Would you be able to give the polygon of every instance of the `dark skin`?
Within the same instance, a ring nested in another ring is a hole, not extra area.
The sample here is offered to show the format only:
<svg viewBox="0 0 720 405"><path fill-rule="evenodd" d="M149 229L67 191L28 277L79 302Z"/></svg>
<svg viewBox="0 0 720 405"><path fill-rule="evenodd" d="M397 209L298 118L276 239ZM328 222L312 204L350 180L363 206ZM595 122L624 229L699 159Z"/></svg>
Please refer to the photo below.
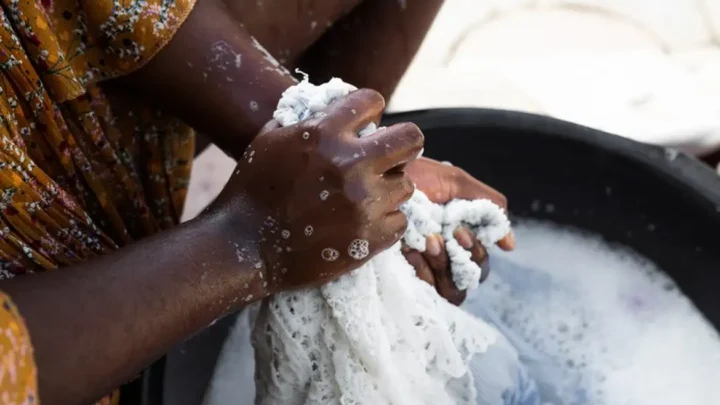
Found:
<svg viewBox="0 0 720 405"><path fill-rule="evenodd" d="M248 194L256 196L251 203L255 217L265 219L254 227L259 230L260 252L266 271L265 279L271 292L324 284L365 262L366 258L359 260L346 253L354 240L366 241L372 254L390 248L402 235L407 225L406 217L399 211L399 206L409 199L415 187L404 171L406 165L416 159L423 146L423 136L414 124L399 124L360 139L356 134L369 123L378 123L384 107L384 100L377 91L359 90L328 107L328 118L307 120L291 127L281 128L274 120L268 123L239 161L230 186L225 188L215 203L231 211L237 209L241 217L246 208L235 203L236 195ZM337 253L338 257L328 256L329 249Z"/></svg>
<svg viewBox="0 0 720 405"><path fill-rule="evenodd" d="M385 102L377 92L362 89L328 108L327 117L284 128L269 125L249 146L254 155L239 162L240 169L211 208L198 218L113 253L69 268L3 282L3 290L12 296L23 313L33 340L42 401L56 405L89 403L122 384L184 338L198 332L219 317L279 291L318 286L356 268L397 241L406 229L406 219L397 209L415 189L402 168L416 157L424 142L421 132L412 124L395 125L363 141L351 135L360 128L379 119ZM360 259L348 257L347 246L356 238L369 240L369 255ZM321 187L330 189L330 197L322 201L316 192L296 192ZM329 247L337 249L339 256L334 260L323 259L322 251ZM311 223L315 230L308 237L301 230ZM383 152L385 142L391 145L391 153ZM281 236L284 229L292 231L287 238ZM388 197L378 202L374 196ZM283 160L283 166L270 163Z"/></svg>
<svg viewBox="0 0 720 405"><path fill-rule="evenodd" d="M204 328L220 316L273 293L302 286L317 286L359 266L379 251L397 241L404 230L405 221L396 208L407 198L414 182L439 203L458 197L493 197L492 190L460 171L427 159L413 161L422 144L421 134L412 124L392 127L375 136L386 136L394 153L374 151L358 160L355 156L362 141L350 136L361 124L378 120L384 107L381 96L369 91L358 92L330 109L326 119L280 129L269 122L281 93L297 81L273 63L249 32L274 53L282 53L289 67L301 66L319 80L332 73L360 86L368 84L389 96L413 56L442 1L407 1L407 9L401 10L398 2L378 0L316 1L310 25L298 17L299 2L275 0L277 6L262 19L248 12L256 1L229 1L231 8L217 0L201 0L169 45L139 72L106 85L111 93L131 91L183 119L239 161L240 169L211 208L198 218L103 257L65 269L2 282L2 288L17 302L32 336L39 373L40 397L44 402L61 405L89 403L129 380L177 343ZM321 254L328 247L343 253L343 246L356 238L368 240L371 254L359 261L341 255L334 261L323 261ZM440 286L435 277L447 275L441 247L435 261L421 255L430 270L421 276ZM293 244L309 224L313 226L312 235L279 253L276 234L289 229ZM318 196L319 174L324 172L330 194L324 206ZM364 49L374 57L360 69L352 55ZM386 38L403 36L402 46ZM242 157L249 144L255 155ZM310 142L300 142L307 131ZM350 44L346 49L332 44ZM387 196L375 204L378 195Z"/></svg>
<svg viewBox="0 0 720 405"><path fill-rule="evenodd" d="M357 86L376 89L389 98L420 46L443 1L439 0L407 0L404 9L399 1L381 0L321 0L302 2L291 0L237 1L230 0L201 0L172 43L143 69L123 83L139 90L144 96L176 112L180 116L197 118L191 124L198 128L211 128L204 133L230 156L238 157L254 134L270 119L282 92L297 81L267 61L265 51L278 56L289 71L299 67L318 82L336 76ZM458 168L442 165L431 159L422 158L407 167L411 178L434 202L445 203L454 198L487 198L507 208L505 196ZM441 295L455 303L461 303L465 295L450 282L447 256L440 236L430 239L427 253L414 252L409 258L424 280L431 281ZM218 41L228 42L243 57L240 69L225 70L215 68L211 50ZM470 250L478 263L487 265L487 252L470 232L461 229L458 241ZM515 248L511 233L497 244L506 251ZM208 104L201 104L187 94L201 94L209 99ZM192 114L199 108L208 108L208 113ZM252 101L257 103L256 111L247 111ZM186 49L202 49L206 52L188 53ZM373 55L358 63L358 55Z"/></svg>
<svg viewBox="0 0 720 405"><path fill-rule="evenodd" d="M418 189L425 191L430 200L436 203L444 203L456 198L471 200L476 199L488 199L507 210L507 200L501 193L474 178L461 169L428 159L419 159L407 168L408 174L415 182ZM449 266L449 260L445 250L443 238L439 235L432 235L427 242L426 251L422 253L404 248L404 253L409 263L415 267L418 277L435 286L439 294L455 305L460 305L466 297L466 291L457 289L448 270ZM488 253L485 248L467 228L461 228L453 232L460 245L471 252L473 261L479 264L483 271L481 281L485 280L489 274ZM515 248L514 234L510 233L498 242L497 246L509 252Z"/></svg>

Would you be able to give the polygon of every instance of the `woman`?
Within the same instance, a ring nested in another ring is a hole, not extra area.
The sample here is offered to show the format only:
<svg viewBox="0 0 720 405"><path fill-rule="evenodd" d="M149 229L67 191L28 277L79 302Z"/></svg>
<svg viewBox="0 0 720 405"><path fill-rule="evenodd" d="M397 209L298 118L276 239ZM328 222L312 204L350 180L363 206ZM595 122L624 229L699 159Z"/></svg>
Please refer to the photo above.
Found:
<svg viewBox="0 0 720 405"><path fill-rule="evenodd" d="M277 55L288 69L301 68L319 81L333 74L362 87L373 87L388 97L411 59L442 1L345 0L308 2L283 1L153 0L138 1L2 0L0 126L1 258L4 311L0 311L1 335L0 397L3 403L35 403L39 400L53 404L91 403L130 379L177 342L198 331L222 315L275 292L326 282L363 264L343 257L331 263L320 260L320 250L359 236L370 239L374 254L396 241L406 225L396 207L408 198L413 182L438 203L454 198L488 197L504 204L503 197L458 169L426 159L413 160L423 143L418 128L404 123L375 136L392 147L389 153L352 136L357 128L380 117L384 104L380 93L361 90L329 109L326 118L282 129L268 123L281 92L296 81L270 54ZM216 202L200 217L178 227L195 146L193 127L240 161L236 173ZM457 303L462 297L446 274L447 260L439 237L428 242L427 254L406 253L422 278L435 283L442 294ZM488 255L467 231L456 236L481 261ZM314 190L322 179L332 196L323 203ZM315 231L300 245L293 241L309 224ZM364 203L374 195L390 196L379 207ZM510 236L500 246L513 248Z"/></svg>

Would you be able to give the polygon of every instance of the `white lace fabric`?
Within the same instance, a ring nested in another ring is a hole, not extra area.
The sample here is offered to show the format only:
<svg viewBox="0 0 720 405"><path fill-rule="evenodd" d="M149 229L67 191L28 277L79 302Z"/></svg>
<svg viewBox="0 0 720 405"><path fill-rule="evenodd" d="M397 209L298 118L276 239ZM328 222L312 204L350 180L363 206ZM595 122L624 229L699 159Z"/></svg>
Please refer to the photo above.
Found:
<svg viewBox="0 0 720 405"><path fill-rule="evenodd" d="M256 404L265 405L396 405L475 404L477 394L469 364L472 357L487 350L497 337L495 329L444 300L431 286L417 278L414 270L404 258L398 244L381 253L357 270L318 289L281 293L265 300L256 319L253 335L256 363ZM491 246L510 231L510 224L502 209L488 200L453 201L444 206L432 204L422 192L417 191L401 209L408 217L409 226L403 240L413 249L424 250L426 236L439 232L445 239L455 282L461 290L477 286L482 271L451 235L460 224L470 227L484 245ZM274 117L284 127L316 115L335 100L356 89L336 78L320 86L314 86L306 80L285 91ZM362 130L358 136L369 136L378 129L374 124Z"/></svg>

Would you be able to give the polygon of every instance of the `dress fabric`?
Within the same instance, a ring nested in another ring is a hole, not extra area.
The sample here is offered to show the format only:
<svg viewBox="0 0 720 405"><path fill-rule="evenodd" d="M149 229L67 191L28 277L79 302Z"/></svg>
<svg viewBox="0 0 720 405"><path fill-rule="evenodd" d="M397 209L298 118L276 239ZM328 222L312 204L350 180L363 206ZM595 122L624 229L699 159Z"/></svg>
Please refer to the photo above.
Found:
<svg viewBox="0 0 720 405"><path fill-rule="evenodd" d="M182 213L195 147L194 131L182 122L133 97L103 88L102 81L131 73L144 65L169 42L192 9L195 0L0 0L0 280L31 273L61 268L113 250L177 224ZM9 297L0 295L4 307L0 312L0 399L3 404L38 404L36 372L29 335ZM118 403L116 393L103 399L100 404Z"/></svg>

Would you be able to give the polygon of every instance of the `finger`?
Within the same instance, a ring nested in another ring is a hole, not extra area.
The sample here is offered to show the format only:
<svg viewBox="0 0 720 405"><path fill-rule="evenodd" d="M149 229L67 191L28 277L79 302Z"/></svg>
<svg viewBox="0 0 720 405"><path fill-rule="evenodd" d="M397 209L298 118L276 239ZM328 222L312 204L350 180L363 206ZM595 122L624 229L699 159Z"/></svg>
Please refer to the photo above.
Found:
<svg viewBox="0 0 720 405"><path fill-rule="evenodd" d="M501 248L502 250L507 251L511 251L515 249L516 245L514 234L511 230L510 232L497 242L497 246Z"/></svg>
<svg viewBox="0 0 720 405"><path fill-rule="evenodd" d="M454 233L455 238L462 247L469 250L477 243L476 235L473 235L471 231L465 227L459 227ZM511 251L515 249L515 242L514 235L512 231L511 231L496 243L497 246L506 251Z"/></svg>
<svg viewBox="0 0 720 405"><path fill-rule="evenodd" d="M261 129L258 133L258 136L260 136L277 129L281 127L281 126L278 121L273 119L273 120L268 121Z"/></svg>
<svg viewBox="0 0 720 405"><path fill-rule="evenodd" d="M482 270L480 280L481 283L489 276L489 263L487 250L477 239L467 227L460 227L454 232L454 236L460 245L471 252L471 260L478 264Z"/></svg>
<svg viewBox="0 0 720 405"><path fill-rule="evenodd" d="M458 306L466 299L466 292L462 291L457 288L453 279L448 256L445 249L444 241L440 235L434 235L429 238L424 257L432 270L435 281L436 289L441 296L451 303ZM440 254L432 254L437 251L436 245L440 247Z"/></svg>
<svg viewBox="0 0 720 405"><path fill-rule="evenodd" d="M372 163L379 175L392 169L399 168L418 158L424 146L424 137L421 131L415 124L409 123L402 123L389 127L363 138L359 139L363 152Z"/></svg>
<svg viewBox="0 0 720 405"><path fill-rule="evenodd" d="M325 109L326 116L319 121L318 125L324 127L331 133L341 133L354 139L357 138L357 132L369 124L379 122L385 107L385 101L381 94L375 91L366 89L361 89L351 93L347 96L334 102Z"/></svg>
<svg viewBox="0 0 720 405"><path fill-rule="evenodd" d="M490 274L489 257L487 250L477 241L474 245L470 250L471 254L471 259L482 269L480 278L479 282L484 282Z"/></svg>
<svg viewBox="0 0 720 405"><path fill-rule="evenodd" d="M382 251L397 243L404 234L407 227L407 218L401 211L394 211L384 214L380 221L375 221L371 232L373 236L372 240L375 242L370 245L379 246Z"/></svg>
<svg viewBox="0 0 720 405"><path fill-rule="evenodd" d="M425 260L420 252L414 251L409 251L411 252L404 253L404 255L409 264L416 270L416 274L418 278L426 282L432 286L435 286L435 281L432 270L429 265Z"/></svg>
<svg viewBox="0 0 720 405"><path fill-rule="evenodd" d="M443 239L438 235L431 235L428 239L426 251L423 255L425 260L431 268L435 282L436 289L441 296L455 305L458 305L464 301L465 297L465 293L457 289L453 280L449 264L449 260L445 248Z"/></svg>
<svg viewBox="0 0 720 405"><path fill-rule="evenodd" d="M460 180L454 196L452 197L457 198L470 200L479 199L488 199L506 210L508 206L506 197L500 192L484 183L481 182L470 175L466 172L459 169L456 169L460 171Z"/></svg>
<svg viewBox="0 0 720 405"><path fill-rule="evenodd" d="M380 183L381 183L387 196L385 204L385 210L388 212L396 211L398 207L410 199L415 189L415 186L411 179L403 172L391 174L380 179Z"/></svg>
<svg viewBox="0 0 720 405"><path fill-rule="evenodd" d="M462 247L469 250L475 245L476 241L476 236L472 234L472 233L468 228L464 227L458 227L453 234L455 238Z"/></svg>

